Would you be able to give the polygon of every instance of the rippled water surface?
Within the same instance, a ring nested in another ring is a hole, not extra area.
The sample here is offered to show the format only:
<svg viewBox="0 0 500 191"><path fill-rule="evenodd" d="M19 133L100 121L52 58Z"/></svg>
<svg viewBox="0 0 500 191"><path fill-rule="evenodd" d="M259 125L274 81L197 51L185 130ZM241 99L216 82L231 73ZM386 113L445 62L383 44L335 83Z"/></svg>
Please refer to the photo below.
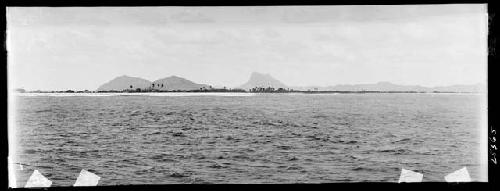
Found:
<svg viewBox="0 0 500 191"><path fill-rule="evenodd" d="M24 165L24 170L17 170L17 184L23 186L34 168L53 181L53 186L72 186L82 167L101 177L98 185L137 184L202 183L314 183L376 181L397 182L402 168L418 171L424 174L424 181L443 181L445 175L466 166L473 181L485 180L479 155L480 119L486 110L482 104L484 96L468 94L328 94L318 95L296 94L265 94L250 96L76 96L17 96L16 134L17 142L15 161Z"/></svg>

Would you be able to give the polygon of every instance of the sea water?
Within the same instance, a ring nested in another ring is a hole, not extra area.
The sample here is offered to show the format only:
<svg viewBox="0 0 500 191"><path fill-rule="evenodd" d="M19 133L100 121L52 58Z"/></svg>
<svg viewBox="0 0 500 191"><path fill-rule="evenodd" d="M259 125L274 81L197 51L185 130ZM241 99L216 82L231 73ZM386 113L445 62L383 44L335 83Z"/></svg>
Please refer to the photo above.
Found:
<svg viewBox="0 0 500 191"><path fill-rule="evenodd" d="M487 181L485 160L481 143L483 125L486 114L485 95L477 94L315 94L181 93L148 93L140 94L16 94L14 125L15 141L14 162L23 165L23 170L16 169L17 184L23 186L31 173L36 169L53 182L52 186L72 186L82 168L100 176L99 185L193 183L324 183L347 182L397 182L402 168L413 170L424 174L423 181L444 181L444 176L465 166L473 181Z"/></svg>

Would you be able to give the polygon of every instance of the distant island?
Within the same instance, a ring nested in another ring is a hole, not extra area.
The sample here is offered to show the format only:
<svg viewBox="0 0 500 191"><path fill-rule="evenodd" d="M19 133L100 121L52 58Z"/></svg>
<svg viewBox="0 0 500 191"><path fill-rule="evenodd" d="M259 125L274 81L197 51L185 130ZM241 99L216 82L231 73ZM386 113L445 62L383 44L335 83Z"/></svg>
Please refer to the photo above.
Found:
<svg viewBox="0 0 500 191"><path fill-rule="evenodd" d="M126 92L130 93L137 92L244 92L267 93L359 93L453 93L475 93L486 92L486 84L444 86L438 87L426 87L415 85L399 85L388 82L381 82L374 84L340 85L324 87L317 86L295 87L286 85L280 81L274 78L269 74L265 74L253 72L248 81L240 86L233 88L221 87L223 88L215 88L207 84L199 84L181 77L176 76L172 76L152 81L137 77L133 77L125 75L117 77L101 85L94 91L85 90L79 91L72 90L60 91L28 91L19 88L14 91L21 93L107 93Z"/></svg>

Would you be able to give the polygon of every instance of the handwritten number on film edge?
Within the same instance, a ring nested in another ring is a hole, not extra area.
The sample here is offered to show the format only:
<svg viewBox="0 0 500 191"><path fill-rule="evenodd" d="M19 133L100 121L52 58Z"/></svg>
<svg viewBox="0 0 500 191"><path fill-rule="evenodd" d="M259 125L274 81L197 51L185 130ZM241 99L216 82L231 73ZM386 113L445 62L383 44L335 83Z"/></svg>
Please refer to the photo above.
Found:
<svg viewBox="0 0 500 191"><path fill-rule="evenodd" d="M495 165L497 164L496 155L496 149L497 151L496 142L496 137L495 139L496 134L496 130L493 129L491 125L490 129L491 129L492 138L491 136L489 139L491 143L490 142L491 159L490 159Z"/></svg>

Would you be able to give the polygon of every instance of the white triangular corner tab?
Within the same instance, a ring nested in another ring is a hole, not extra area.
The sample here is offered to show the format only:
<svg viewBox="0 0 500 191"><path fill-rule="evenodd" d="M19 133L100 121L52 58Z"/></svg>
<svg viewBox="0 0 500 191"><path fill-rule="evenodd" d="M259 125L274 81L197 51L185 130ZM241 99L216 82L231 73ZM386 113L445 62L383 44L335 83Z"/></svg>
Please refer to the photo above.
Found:
<svg viewBox="0 0 500 191"><path fill-rule="evenodd" d="M8 178L9 183L9 187L13 188L17 188L17 184L14 166L14 163L11 162L11 158L9 156L8 160L9 162L8 166L8 170L9 180Z"/></svg>
<svg viewBox="0 0 500 191"><path fill-rule="evenodd" d="M470 176L466 168L467 167L463 167L463 168L447 175L444 177L447 183L448 182L470 182L471 180Z"/></svg>
<svg viewBox="0 0 500 191"><path fill-rule="evenodd" d="M422 182L423 176L423 174L415 172L410 170L402 169L398 184L399 183L404 182Z"/></svg>
<svg viewBox="0 0 500 191"><path fill-rule="evenodd" d="M100 177L95 174L88 171L84 169L82 169L74 185L72 186L95 186L97 185L100 178Z"/></svg>
<svg viewBox="0 0 500 191"><path fill-rule="evenodd" d="M52 183L52 181L51 181L42 175L38 170L34 170L34 171L28 180L25 186L25 188L36 187L50 187Z"/></svg>

